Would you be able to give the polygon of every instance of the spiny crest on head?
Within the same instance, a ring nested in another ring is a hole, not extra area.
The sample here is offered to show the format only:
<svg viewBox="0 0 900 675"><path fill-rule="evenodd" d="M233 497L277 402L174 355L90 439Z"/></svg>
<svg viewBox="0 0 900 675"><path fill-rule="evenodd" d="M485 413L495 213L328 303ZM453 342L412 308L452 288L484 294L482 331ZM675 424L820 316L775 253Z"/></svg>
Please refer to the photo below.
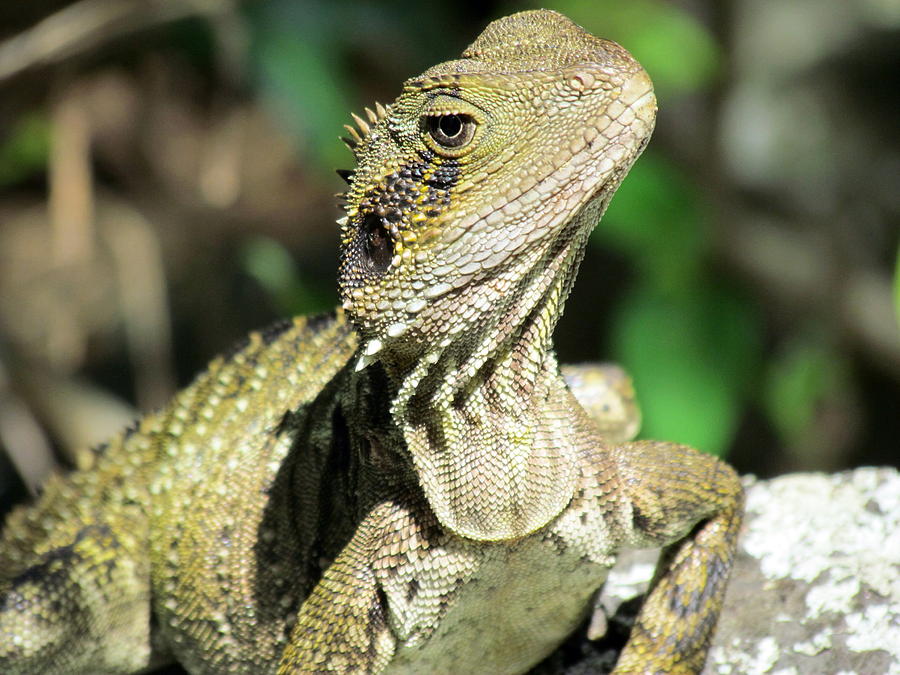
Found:
<svg viewBox="0 0 900 675"><path fill-rule="evenodd" d="M367 120L353 113L351 113L355 126L348 124L343 125L349 134L349 137L341 137L341 139L354 154L359 159L359 148L370 134L372 127L387 116L390 107L384 106L380 103L376 102L374 111L368 107L364 109Z"/></svg>
<svg viewBox="0 0 900 675"><path fill-rule="evenodd" d="M376 102L374 111L368 107L364 109L367 120L351 112L351 114L356 126L344 125L350 136L340 138L354 154L355 158L358 162L360 155L360 150L366 140L371 133L372 127L388 115L389 107ZM356 171L339 169L335 171L349 186ZM347 192L341 192L334 195L339 205L344 209L347 205Z"/></svg>

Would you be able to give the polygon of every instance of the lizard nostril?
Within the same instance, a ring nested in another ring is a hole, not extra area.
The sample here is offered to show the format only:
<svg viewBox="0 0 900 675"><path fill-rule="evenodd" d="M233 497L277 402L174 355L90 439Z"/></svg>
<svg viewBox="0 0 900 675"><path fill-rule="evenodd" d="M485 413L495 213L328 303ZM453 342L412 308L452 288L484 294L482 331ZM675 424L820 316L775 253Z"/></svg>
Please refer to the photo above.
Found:
<svg viewBox="0 0 900 675"><path fill-rule="evenodd" d="M362 230L364 238L364 250L367 261L371 269L378 274L382 274L387 270L394 255L394 250L393 240L385 225L385 219L373 213L365 215L362 224Z"/></svg>

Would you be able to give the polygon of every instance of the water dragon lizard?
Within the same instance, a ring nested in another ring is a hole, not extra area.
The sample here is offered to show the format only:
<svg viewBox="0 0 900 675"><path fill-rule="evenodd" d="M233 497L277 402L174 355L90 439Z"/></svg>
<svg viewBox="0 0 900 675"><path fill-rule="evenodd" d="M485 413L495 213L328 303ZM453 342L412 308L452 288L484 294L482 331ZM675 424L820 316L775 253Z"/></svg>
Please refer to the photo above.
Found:
<svg viewBox="0 0 900 675"><path fill-rule="evenodd" d="M7 673L127 673L176 660L193 673L334 672L395 673L522 672L548 654L583 620L618 551L631 547L665 546L656 576L616 667L618 672L696 672L701 669L720 608L741 522L742 490L734 470L712 457L670 442L629 441L636 428L630 406L627 381L608 371L571 372L568 378L584 401L585 379L598 373L607 398L585 409L562 378L550 340L592 229L650 136L657 111L651 82L642 67L619 45L591 35L555 11L529 11L492 22L461 56L407 81L395 102L368 112L347 139L356 157L341 220L340 292L343 306L329 316L288 320L254 334L229 356L219 358L166 408L145 418L93 454L92 466L50 480L36 503L12 512L0 539L0 671Z"/></svg>

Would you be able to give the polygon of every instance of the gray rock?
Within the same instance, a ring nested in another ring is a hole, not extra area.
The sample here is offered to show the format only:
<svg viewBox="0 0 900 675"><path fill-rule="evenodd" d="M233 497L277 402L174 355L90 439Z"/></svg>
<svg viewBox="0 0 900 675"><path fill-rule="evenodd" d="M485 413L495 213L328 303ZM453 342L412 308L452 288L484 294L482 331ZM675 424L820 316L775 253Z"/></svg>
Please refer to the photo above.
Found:
<svg viewBox="0 0 900 675"><path fill-rule="evenodd" d="M739 555L705 673L714 674L750 673L809 674L817 673L900 674L900 474L894 469L863 468L839 474L792 474L769 481L748 482L747 518Z"/></svg>
<svg viewBox="0 0 900 675"><path fill-rule="evenodd" d="M763 482L747 477L747 514L739 552L704 675L773 674L782 675L900 675L900 472L891 468L862 468L838 474L792 474ZM624 555L610 576L599 602L610 620L611 634L620 620L627 624L638 605L634 599L644 592L654 569L655 553L644 551ZM572 641L534 672L583 675L609 672L617 647L602 642ZM620 640L627 628L618 628Z"/></svg>

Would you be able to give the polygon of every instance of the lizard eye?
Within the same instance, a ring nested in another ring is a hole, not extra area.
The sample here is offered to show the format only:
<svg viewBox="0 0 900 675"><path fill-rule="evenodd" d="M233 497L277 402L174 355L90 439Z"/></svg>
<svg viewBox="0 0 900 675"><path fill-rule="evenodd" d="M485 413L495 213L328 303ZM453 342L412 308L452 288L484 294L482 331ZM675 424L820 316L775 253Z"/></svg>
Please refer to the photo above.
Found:
<svg viewBox="0 0 900 675"><path fill-rule="evenodd" d="M384 219L372 213L365 215L362 225L362 229L364 237L364 249L367 260L372 270L378 274L382 274L387 270L394 255L394 249L393 240L385 225Z"/></svg>
<svg viewBox="0 0 900 675"><path fill-rule="evenodd" d="M443 148L452 150L464 146L470 142L475 135L476 122L471 116L464 114L450 114L431 116L426 117L426 130L435 143Z"/></svg>

